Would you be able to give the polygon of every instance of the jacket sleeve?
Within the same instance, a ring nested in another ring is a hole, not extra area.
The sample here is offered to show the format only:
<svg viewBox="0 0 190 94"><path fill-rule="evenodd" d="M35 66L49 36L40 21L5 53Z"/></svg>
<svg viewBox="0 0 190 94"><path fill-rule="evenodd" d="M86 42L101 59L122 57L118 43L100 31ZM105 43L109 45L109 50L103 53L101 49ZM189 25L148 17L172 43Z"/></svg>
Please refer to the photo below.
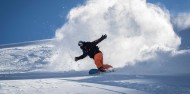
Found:
<svg viewBox="0 0 190 94"><path fill-rule="evenodd" d="M83 54L77 57L78 59L79 60L85 58L87 55L87 53L83 52Z"/></svg>
<svg viewBox="0 0 190 94"><path fill-rule="evenodd" d="M102 36L100 38L92 42L93 45L97 45L99 43L106 38Z"/></svg>

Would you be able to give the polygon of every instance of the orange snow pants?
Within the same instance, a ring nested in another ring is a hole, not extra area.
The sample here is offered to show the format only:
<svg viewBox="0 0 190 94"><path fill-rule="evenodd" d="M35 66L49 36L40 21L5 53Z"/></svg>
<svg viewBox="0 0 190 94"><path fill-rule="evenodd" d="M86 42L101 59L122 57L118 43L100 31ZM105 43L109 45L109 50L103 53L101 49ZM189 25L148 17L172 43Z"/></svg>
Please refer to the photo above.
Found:
<svg viewBox="0 0 190 94"><path fill-rule="evenodd" d="M112 68L112 66L107 64L103 64L103 56L102 52L97 53L94 57L94 61L97 68L103 67L101 68L107 69Z"/></svg>

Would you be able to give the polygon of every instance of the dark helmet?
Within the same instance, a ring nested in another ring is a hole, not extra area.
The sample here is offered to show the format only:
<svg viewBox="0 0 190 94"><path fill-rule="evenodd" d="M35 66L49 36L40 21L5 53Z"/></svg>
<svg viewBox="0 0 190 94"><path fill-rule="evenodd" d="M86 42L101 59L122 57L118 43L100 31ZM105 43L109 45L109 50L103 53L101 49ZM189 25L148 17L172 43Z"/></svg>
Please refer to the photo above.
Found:
<svg viewBox="0 0 190 94"><path fill-rule="evenodd" d="M79 41L78 44L78 46L82 47L84 42L83 41Z"/></svg>

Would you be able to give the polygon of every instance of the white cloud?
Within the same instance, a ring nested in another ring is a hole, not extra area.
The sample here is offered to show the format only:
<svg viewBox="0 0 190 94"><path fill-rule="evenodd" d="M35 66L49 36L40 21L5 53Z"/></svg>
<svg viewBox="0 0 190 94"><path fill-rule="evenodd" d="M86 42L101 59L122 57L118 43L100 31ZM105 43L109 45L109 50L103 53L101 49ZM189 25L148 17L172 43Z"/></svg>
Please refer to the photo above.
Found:
<svg viewBox="0 0 190 94"><path fill-rule="evenodd" d="M103 34L107 34L108 38L99 44L100 50L102 50L104 54L104 62L112 65L115 67L121 67L130 64L134 64L138 60L145 60L156 57L156 51L161 50L168 50L172 51L177 49L181 42L180 38L176 35L170 22L170 14L166 11L162 9L158 6L153 4L147 3L146 0L87 0L86 4L73 8L68 15L68 22L66 23L60 28L56 32L56 39L58 39L57 44L57 50L60 54L55 59L55 63L59 65L60 61L67 65L74 57L82 54L77 44L79 40L92 41L98 38ZM85 59L78 62L80 63L79 69L87 69L92 68L93 61L89 59ZM72 54L69 57L68 53ZM64 55L67 58L63 58ZM72 58L68 58L71 56ZM61 65L60 67L65 65Z"/></svg>
<svg viewBox="0 0 190 94"><path fill-rule="evenodd" d="M178 28L176 29L182 30L190 28L190 13L179 13L173 20L174 25Z"/></svg>

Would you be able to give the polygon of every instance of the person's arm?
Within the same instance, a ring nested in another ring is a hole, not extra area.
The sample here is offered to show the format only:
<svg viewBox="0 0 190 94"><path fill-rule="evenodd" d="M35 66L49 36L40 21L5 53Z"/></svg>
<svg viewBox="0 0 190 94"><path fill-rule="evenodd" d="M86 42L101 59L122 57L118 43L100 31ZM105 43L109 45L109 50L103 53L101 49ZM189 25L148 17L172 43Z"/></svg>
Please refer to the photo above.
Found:
<svg viewBox="0 0 190 94"><path fill-rule="evenodd" d="M98 39L92 42L95 46L96 45L102 41L103 40L107 38L107 37L106 33L105 35L103 35Z"/></svg>
<svg viewBox="0 0 190 94"><path fill-rule="evenodd" d="M83 52L83 54L81 56L75 57L75 61L77 61L86 57L87 55L87 54Z"/></svg>

